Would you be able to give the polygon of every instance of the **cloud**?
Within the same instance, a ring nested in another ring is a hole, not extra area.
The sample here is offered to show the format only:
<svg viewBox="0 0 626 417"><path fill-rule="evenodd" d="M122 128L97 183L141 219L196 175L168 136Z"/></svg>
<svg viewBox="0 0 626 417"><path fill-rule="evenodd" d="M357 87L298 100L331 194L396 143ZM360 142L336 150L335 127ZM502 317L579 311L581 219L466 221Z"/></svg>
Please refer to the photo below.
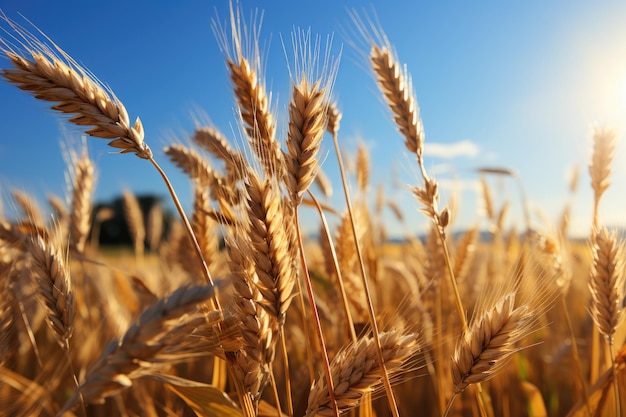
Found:
<svg viewBox="0 0 626 417"><path fill-rule="evenodd" d="M473 142L469 140L463 140L458 142L446 144L436 143L425 143L425 147L424 150L425 156L448 159L451 159L463 156L472 158L478 155L479 151L479 147Z"/></svg>
<svg viewBox="0 0 626 417"><path fill-rule="evenodd" d="M478 194L480 194L482 190L480 181L473 179L466 179L454 178L450 179L446 178L436 180L439 184L440 189L450 191L460 192L465 191L469 191Z"/></svg>

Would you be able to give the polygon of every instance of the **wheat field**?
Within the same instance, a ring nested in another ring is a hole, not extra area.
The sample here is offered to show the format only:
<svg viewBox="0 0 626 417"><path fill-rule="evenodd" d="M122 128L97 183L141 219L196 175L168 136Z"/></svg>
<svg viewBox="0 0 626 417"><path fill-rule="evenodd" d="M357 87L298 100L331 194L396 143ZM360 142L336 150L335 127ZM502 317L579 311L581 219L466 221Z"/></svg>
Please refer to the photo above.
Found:
<svg viewBox="0 0 626 417"><path fill-rule="evenodd" d="M568 240L568 216L542 231L529 225L522 232L505 228L508 205L495 206L487 178L516 175L507 169L484 168L481 173L487 231L475 227L454 234L456 214L468 207L441 201L439 185L424 158L424 129L410 74L381 30L356 14L352 17L367 49L370 69L420 179L411 190L421 213L404 213L379 190L376 200L370 199L370 156L364 146L344 153L340 146L342 110L335 99L334 80L341 67L336 59L322 53L308 32L295 33L302 52L293 71L286 126L273 112L258 51L256 33L245 30L233 9L230 24L218 37L226 62L243 140L235 144L213 126L198 126L187 144L171 143L162 152L193 184L193 211L186 213L166 172L162 169L145 137L141 118L131 115L112 90L50 40L33 34L5 17L12 34L0 43L7 65L0 70L4 80L47 104L99 144L147 161L161 176L178 214L166 229L161 205L144 208L131 190L121 190L126 227L133 244L127 249L107 250L98 245L98 232L112 214L93 205L97 167L85 148L72 150L67 169L73 185L68 199L50 199L48 209L37 206L35 197L17 191L11 197L21 216L0 220L0 414L8 416L383 416L571 416L619 416L626 407L625 251L623 238L598 220L602 197L610 188L616 134L609 129L595 129L588 170L594 197L589 236L583 241ZM397 244L389 243L381 213L388 209L407 221L428 221L429 233ZM322 140L336 151L324 164L339 164L342 183L330 184L321 165ZM303 236L303 206L316 210L317 237ZM333 187L345 195L345 206L332 208L318 199ZM287 131L285 142L278 139L277 131ZM579 186L573 178L571 192Z"/></svg>

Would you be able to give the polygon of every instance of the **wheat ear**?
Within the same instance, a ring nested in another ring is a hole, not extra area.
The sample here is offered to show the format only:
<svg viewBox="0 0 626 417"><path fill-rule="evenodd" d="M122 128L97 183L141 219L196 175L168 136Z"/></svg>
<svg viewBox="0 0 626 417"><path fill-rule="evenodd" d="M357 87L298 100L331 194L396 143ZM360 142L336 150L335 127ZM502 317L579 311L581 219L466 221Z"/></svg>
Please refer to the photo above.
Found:
<svg viewBox="0 0 626 417"><path fill-rule="evenodd" d="M169 348L175 348L180 356L180 350L191 331L189 324L196 323L195 327L200 326L205 320L196 307L213 297L213 286L183 286L146 309L128 329L120 340L114 340L105 348L99 360L87 370L84 380L64 406L59 415L75 406L81 396L88 403L98 402L132 385L134 379L147 374L158 364L159 354ZM222 353L219 342L214 346L207 346L204 352L216 354ZM169 355L166 363L172 359Z"/></svg>
<svg viewBox="0 0 626 417"><path fill-rule="evenodd" d="M217 235L213 227L215 224L212 218L205 213L211 208L208 192L200 184L196 184L194 188L194 208L192 216L192 226L205 259L206 263L210 267L214 256L218 249Z"/></svg>
<svg viewBox="0 0 626 417"><path fill-rule="evenodd" d="M340 125L341 120L343 115L342 114L337 103L333 101L328 104L327 111L327 122L326 129L331 135L335 134L339 131Z"/></svg>
<svg viewBox="0 0 626 417"><path fill-rule="evenodd" d="M269 100L264 87L258 80L256 71L251 68L248 60L244 57L240 57L238 63L228 60L232 80L238 104L252 148L259 159L263 162L267 172L272 173L280 172L282 165L282 156L279 143L275 140L275 123L269 108Z"/></svg>
<svg viewBox="0 0 626 417"><path fill-rule="evenodd" d="M382 92L386 100L394 113L394 120L405 139L405 144L408 150L412 153L421 153L423 149L423 126L419 116L419 108L412 92L412 82L405 69L403 70L397 63L391 50L386 46L380 47L373 44L370 56L373 68L376 74Z"/></svg>
<svg viewBox="0 0 626 417"><path fill-rule="evenodd" d="M264 307L258 302L260 295L255 285L258 280L253 259L249 254L250 243L245 233L231 237L228 241L228 249L231 267L233 288L235 293L233 300L236 316L241 320L242 350L227 353L236 385L241 384L241 400L249 399L256 409L260 397L268 381L270 372L270 365L274 359L278 323ZM242 403L242 408L247 412L246 407Z"/></svg>
<svg viewBox="0 0 626 417"><path fill-rule="evenodd" d="M284 173L284 163L279 143L275 137L276 127L274 118L270 109L271 98L268 93L262 80L260 56L258 41L260 26L260 22L253 21L251 31L242 21L240 8L234 8L231 3L230 12L230 36L226 33L226 29L214 22L214 31L218 37L222 47L227 53L227 63L238 107L252 150L263 165L265 172L270 176L278 174L282 180Z"/></svg>
<svg viewBox="0 0 626 417"><path fill-rule="evenodd" d="M25 192L17 190L13 190L12 193L15 203L19 206L23 213L24 221L28 222L38 227L44 227L45 223L43 219L43 215L41 210L36 201L30 196Z"/></svg>
<svg viewBox="0 0 626 417"><path fill-rule="evenodd" d="M47 197L48 203L52 209L57 222L62 222L60 223L66 222L69 217L69 212L65 202L62 198L56 195L52 194Z"/></svg>
<svg viewBox="0 0 626 417"><path fill-rule="evenodd" d="M255 284L263 298L259 301L280 324L284 323L286 312L293 298L293 289L296 282L296 276L292 264L288 237L285 231L285 226L282 222L285 209L284 204L279 196L276 183L269 180L262 181L257 175L251 172L248 179L247 189L248 193L248 217L250 221L249 238L258 280Z"/></svg>
<svg viewBox="0 0 626 417"><path fill-rule="evenodd" d="M473 258L476 247L476 242L479 232L478 226L475 226L465 232L458 245L456 252L456 257L454 265L454 271L455 277L460 278L465 277L465 272L468 268Z"/></svg>
<svg viewBox="0 0 626 417"><path fill-rule="evenodd" d="M18 338L16 322L14 312L16 307L15 295L8 279L4 279L0 284L0 367L4 367L13 360L18 349L16 345ZM4 267L1 272L5 276Z"/></svg>
<svg viewBox="0 0 626 417"><path fill-rule="evenodd" d="M602 228L595 234L596 238L592 250L592 266L590 288L592 298L591 313L594 322L609 344L613 344L613 337L618 326L624 318L624 311L622 303L624 298L624 285L626 276L624 272L624 250L623 243L619 241L614 233L609 233L606 228Z"/></svg>
<svg viewBox="0 0 626 417"><path fill-rule="evenodd" d="M288 174L287 178L288 188L292 194L292 200L296 206L300 204L303 195L313 181L319 169L317 156L323 136L326 123L327 105L325 91L319 81L311 85L304 76L300 83L292 87L292 98L289 108L289 129L287 143L289 155L285 156Z"/></svg>
<svg viewBox="0 0 626 417"><path fill-rule="evenodd" d="M144 133L142 123L138 117L131 127L128 114L124 106L111 91L103 86L77 64L63 51L55 45L56 52L43 44L30 42L29 46L24 45L25 53L31 57L22 56L5 45L2 49L15 68L2 70L2 75L10 82L34 95L39 100L58 103L53 105L52 109L70 115L70 122L79 126L93 126L85 131L91 136L107 139L112 139L108 145L120 149L121 153L133 152L141 158L149 159L153 156L150 149L144 142Z"/></svg>
<svg viewBox="0 0 626 417"><path fill-rule="evenodd" d="M71 247L79 253L83 253L84 251L91 225L91 212L92 208L91 201L95 179L95 167L85 151L79 160L74 163L73 170L74 177L70 221L70 241Z"/></svg>
<svg viewBox="0 0 626 417"><path fill-rule="evenodd" d="M589 171L591 178L591 183L594 194L594 210L593 225L594 229L599 229L598 216L598 207L601 197L608 188L610 184L609 178L611 171L611 165L614 155L616 134L613 130L596 128L594 132L593 139L593 149L591 161L589 167Z"/></svg>
<svg viewBox="0 0 626 417"><path fill-rule="evenodd" d="M169 156L170 160L193 180L198 180L202 187L209 188L213 188L218 181L217 174L202 155L192 149L179 144L175 144L164 148L164 153Z"/></svg>
<svg viewBox="0 0 626 417"><path fill-rule="evenodd" d="M146 233L143 213L137 198L133 193L127 190L122 193L125 217L134 248L135 254L140 261L143 257L145 248L145 241Z"/></svg>
<svg viewBox="0 0 626 417"><path fill-rule="evenodd" d="M485 311L472 322L467 332L463 333L456 346L452 360L452 371L455 395L466 389L470 384L483 382L491 378L505 365L512 354L519 349L514 344L527 335L532 326L534 318L526 305L515 307L515 291L504 295L494 306Z"/></svg>
<svg viewBox="0 0 626 417"><path fill-rule="evenodd" d="M39 291L44 301L47 313L48 323L54 332L58 343L65 349L69 349L69 341L73 332L74 312L74 299L69 271L66 267L64 257L59 249L51 246L44 238L38 236L27 242L27 248L33 260L34 272L38 276Z"/></svg>
<svg viewBox="0 0 626 417"><path fill-rule="evenodd" d="M358 188L362 193L366 193L369 185L369 180L371 168L370 167L370 159L369 154L365 146L361 143L358 147L357 151L356 166L356 176Z"/></svg>
<svg viewBox="0 0 626 417"><path fill-rule="evenodd" d="M358 406L366 394L380 395L384 389L382 381L385 372L393 379L406 371L412 357L419 349L418 336L414 334L403 334L399 329L388 332L384 332L379 335L380 344L386 369L384 370L378 365L376 344L372 336L364 336L356 342L348 345L339 352L331 362L331 372L334 383L334 392L340 414L344 413ZM315 415L326 416L333 416L333 408L329 397L325 379L321 377L314 381L309 394L306 416L310 417Z"/></svg>
<svg viewBox="0 0 626 417"><path fill-rule="evenodd" d="M227 171L232 175L236 176L245 171L246 162L242 153L234 150L230 145L224 135L216 129L211 127L199 127L195 129L193 140L199 145L220 159L225 163Z"/></svg>
<svg viewBox="0 0 626 417"><path fill-rule="evenodd" d="M151 207L148 214L147 225L147 236L149 247L152 252L156 252L162 240L163 235L164 223L164 215L163 208L160 201L156 201Z"/></svg>

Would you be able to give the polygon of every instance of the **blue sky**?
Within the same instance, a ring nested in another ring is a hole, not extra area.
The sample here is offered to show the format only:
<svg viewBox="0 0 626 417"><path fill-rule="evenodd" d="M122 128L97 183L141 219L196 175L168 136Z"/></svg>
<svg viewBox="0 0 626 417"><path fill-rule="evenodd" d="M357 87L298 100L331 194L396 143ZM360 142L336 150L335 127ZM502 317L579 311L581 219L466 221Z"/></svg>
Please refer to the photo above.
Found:
<svg viewBox="0 0 626 417"><path fill-rule="evenodd" d="M443 203L453 192L459 196L459 229L480 221L476 166L503 166L519 172L531 201L534 222L555 221L568 200L568 171L578 163L581 175L579 192L575 195L572 231L578 234L588 233L592 201L587 170L593 125L615 128L619 138L613 172L613 185L602 200L601 221L611 225L626 225L626 152L623 143L626 121L626 3L621 1L430 2L412 1L241 1L245 14L257 9L264 12L261 39L266 58L266 84L273 92L273 106L277 111L279 137L284 138L290 80L282 42L291 54L290 36L296 26L322 36L333 35L333 54L343 51L333 91L344 114L339 138L347 154L353 153L360 142L372 152L372 184L386 183L386 195L402 206L407 224L400 224L389 215L385 220L392 235L422 230L427 224L408 188L420 181L415 163L406 152L363 56L364 51L350 47L352 23L347 10L376 11L380 24L411 73L426 132L426 167L441 182ZM203 113L233 140L241 140L224 58L211 28L211 20L228 18L228 1L86 1L0 0L0 9L10 18L22 22L19 12L116 92L132 117L142 118L147 140L189 207L189 182L163 156L160 148L176 140L182 140L194 130L194 114ZM0 190L5 196L13 189L25 190L44 199L47 194L65 195L65 165L60 144L81 134L43 104L5 82L0 82ZM100 173L95 200L108 200L127 187L138 193L167 194L159 177L148 163L131 155L112 155L104 140L90 138L87 145ZM523 227L515 183L489 179L498 206L508 199L513 204L509 222ZM324 168L337 190L331 204L343 209L332 143L326 140ZM10 65L6 58L0 58L0 68Z"/></svg>

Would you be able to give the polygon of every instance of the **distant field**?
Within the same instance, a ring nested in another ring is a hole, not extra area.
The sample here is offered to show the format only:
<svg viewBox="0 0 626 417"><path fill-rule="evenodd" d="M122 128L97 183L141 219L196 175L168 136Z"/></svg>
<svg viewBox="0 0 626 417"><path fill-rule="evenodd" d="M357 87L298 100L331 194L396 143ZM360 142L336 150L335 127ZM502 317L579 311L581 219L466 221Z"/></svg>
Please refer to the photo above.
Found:
<svg viewBox="0 0 626 417"><path fill-rule="evenodd" d="M302 72L293 74L285 143L280 142L262 74L262 59L241 46L260 40L244 38L235 18L233 36L224 36L232 50L226 61L249 150L237 149L214 127L200 126L192 133L193 143L168 145L163 152L193 182L193 211L184 213L167 176L153 158L140 118L132 121L113 93L54 45L46 46L20 30L14 35L25 43L21 48L0 47L6 56L1 73L7 81L47 103L95 138L105 139L110 147L148 161L161 175L180 213L165 234L163 209L157 204L143 208L132 191L122 192L124 227L133 244L129 247L98 246L98 237L113 208L92 206L96 166L85 149L73 149L67 170L72 182L70 204L55 198L43 209L26 192L12 194L21 216L0 220L0 412L3 416L337 416L341 414L356 416L617 416L626 406L626 354L624 241L601 224L598 213L602 196L609 188L615 133L596 129L589 168L595 208L586 241L568 240L568 217L542 230L510 230L504 227L508 206L494 207L487 177L514 175L505 169L483 169L484 227L457 232L453 210L440 200L439 185L425 167L423 129L409 75L388 41L363 28L371 47L370 62L384 101L420 177L412 192L421 213L395 215L429 225L425 238L390 244L381 212L393 202L371 198L370 158L365 146L350 151L355 165L345 170L339 144L342 111L332 97L330 73L316 78L310 49L301 60ZM299 206L317 206L317 196L329 193L318 155L322 139L334 144L343 179L349 175L355 188L337 210L340 220L329 227L323 213L332 209L319 207L319 239L303 239Z"/></svg>

